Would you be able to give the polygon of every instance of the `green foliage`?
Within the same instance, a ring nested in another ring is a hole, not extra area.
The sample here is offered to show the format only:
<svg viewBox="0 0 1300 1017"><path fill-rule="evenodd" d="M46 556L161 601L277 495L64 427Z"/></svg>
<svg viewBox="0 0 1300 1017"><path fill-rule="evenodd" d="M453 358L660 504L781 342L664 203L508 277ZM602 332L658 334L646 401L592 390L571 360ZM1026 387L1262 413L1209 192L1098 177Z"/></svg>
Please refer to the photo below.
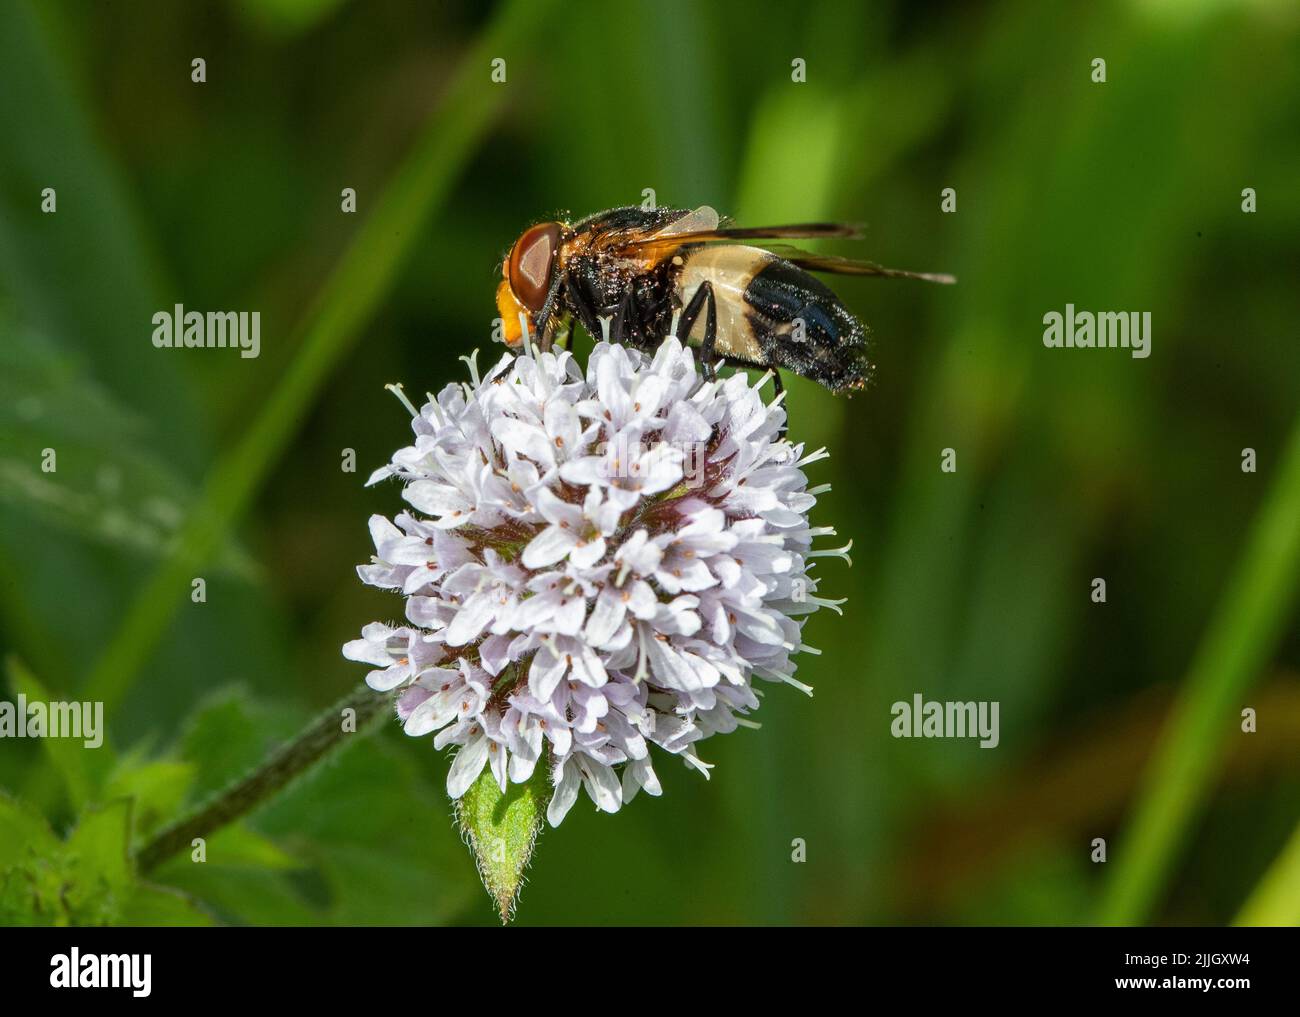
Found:
<svg viewBox="0 0 1300 1017"><path fill-rule="evenodd" d="M261 761L296 716L292 711L269 709L233 689L210 698L184 726L185 733L174 750L152 758L137 748L113 762L101 782L83 781L86 802L67 841L57 839L40 813L15 798L0 797L0 922L54 924L208 924L216 917L226 921L362 924L409 924L445 921L466 906L472 886L446 807L409 761L371 733L361 732L333 759L299 781L249 821L228 825L176 856L144 881L137 878L130 856L165 817L170 820Z"/></svg>
<svg viewBox="0 0 1300 1017"><path fill-rule="evenodd" d="M196 863L185 853L156 870L158 880L184 889L211 904L226 920L259 922L282 920L304 924L426 924L445 920L464 907L473 882L462 863L447 809L408 758L392 750L382 735L362 732L337 755L303 778L245 824L227 828L207 841L205 862ZM179 751L204 777L189 799L196 804L261 761L272 746L295 732L301 721L292 712L267 708L234 690L210 698L187 723Z"/></svg>
<svg viewBox="0 0 1300 1017"><path fill-rule="evenodd" d="M136 880L130 860L131 802L125 799L87 808L65 841L56 838L42 818L20 803L0 793L0 925L33 925L210 924L209 916L183 895Z"/></svg>

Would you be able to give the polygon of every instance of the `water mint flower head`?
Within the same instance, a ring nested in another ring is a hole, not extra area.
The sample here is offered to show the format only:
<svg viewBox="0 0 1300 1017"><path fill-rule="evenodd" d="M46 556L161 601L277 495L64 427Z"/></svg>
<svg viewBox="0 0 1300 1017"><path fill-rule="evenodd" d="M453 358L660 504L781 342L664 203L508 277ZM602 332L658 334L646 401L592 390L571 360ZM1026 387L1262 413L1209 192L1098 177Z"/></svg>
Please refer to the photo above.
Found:
<svg viewBox="0 0 1300 1017"><path fill-rule="evenodd" d="M583 791L600 811L614 812L641 792L662 793L656 766L674 756L708 776L699 744L709 736L751 726L761 683L784 683L812 694L794 675L804 617L823 606L839 610L838 602L818 597L814 558L849 550L813 551L813 541L834 532L808 523L819 489L810 489L803 467L825 456L784 438L781 399L765 404L745 374L705 381L691 351L670 335L652 357L618 344L598 343L584 373L569 352L508 353L482 378L469 358L470 383L449 385L413 414L414 443L400 450L368 482L397 477L409 508L394 519L371 517L374 559L358 569L362 581L404 596L406 625L371 624L343 648L347 658L373 666L366 680L377 691L396 690L397 713L407 733L456 750L446 785L451 798L460 799L487 768L501 790L530 780L541 766L551 788L546 817L557 826Z"/></svg>

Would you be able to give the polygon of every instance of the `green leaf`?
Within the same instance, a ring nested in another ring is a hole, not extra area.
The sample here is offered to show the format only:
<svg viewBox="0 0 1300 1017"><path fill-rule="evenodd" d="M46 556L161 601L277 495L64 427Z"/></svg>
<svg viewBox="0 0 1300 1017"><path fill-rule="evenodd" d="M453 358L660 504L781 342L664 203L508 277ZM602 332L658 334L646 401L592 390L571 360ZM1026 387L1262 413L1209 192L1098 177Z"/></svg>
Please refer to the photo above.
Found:
<svg viewBox="0 0 1300 1017"><path fill-rule="evenodd" d="M145 883L140 883L125 903L118 920L118 924L128 926L167 927L188 926L210 926L216 924L215 919L190 896L172 888Z"/></svg>
<svg viewBox="0 0 1300 1017"><path fill-rule="evenodd" d="M70 922L64 910L72 898L64 895L72 880L62 842L54 835L45 819L25 803L0 792L0 926L66 925Z"/></svg>
<svg viewBox="0 0 1300 1017"><path fill-rule="evenodd" d="M303 887L285 877L284 872L249 868L194 864L186 862L172 862L158 870L158 878L164 879L176 889L203 902L203 907L210 910L220 922L234 925L319 926L328 919L312 902L304 899Z"/></svg>
<svg viewBox="0 0 1300 1017"><path fill-rule="evenodd" d="M49 852L56 849L59 842L50 829L44 817L20 800L15 799L0 790L0 880L7 868L18 864L33 853Z"/></svg>
<svg viewBox="0 0 1300 1017"><path fill-rule="evenodd" d="M131 803L127 800L121 800L102 806L87 808L67 842L66 849L85 879L97 888L111 892L119 892L131 885L133 874L129 851L131 828Z"/></svg>
<svg viewBox="0 0 1300 1017"><path fill-rule="evenodd" d="M122 760L108 777L101 796L107 800L126 798L134 802L135 831L137 838L154 830L166 819L177 812L194 777L194 768L190 763L168 758L144 759L137 752Z"/></svg>
<svg viewBox="0 0 1300 1017"><path fill-rule="evenodd" d="M18 803L0 796L0 925L49 926L111 925L120 921L124 904L135 896L136 886L128 852L131 818L130 802L120 801L87 810L66 842L57 841L40 819Z"/></svg>
<svg viewBox="0 0 1300 1017"><path fill-rule="evenodd" d="M75 923L72 913L80 902L72 868L60 848L49 854L34 852L18 864L0 867L0 926L66 926ZM100 921L92 924L101 924L108 919L102 915ZM84 915L88 912L78 909L76 913Z"/></svg>
<svg viewBox="0 0 1300 1017"><path fill-rule="evenodd" d="M479 777L457 803L457 819L474 855L484 885L497 904L503 924L509 921L523 883L523 875L544 822L546 808L551 794L545 762L540 760L532 777L525 784L508 784L507 791L503 794L489 766L485 766Z"/></svg>
<svg viewBox="0 0 1300 1017"><path fill-rule="evenodd" d="M73 806L78 809L96 796L105 776L113 764L113 755L105 740L95 748L86 747L85 739L44 737L39 740L51 763L64 783ZM37 702L48 704L54 701L49 691L23 663L11 655L6 661L9 684L15 696L23 695L28 703Z"/></svg>
<svg viewBox="0 0 1300 1017"><path fill-rule="evenodd" d="M304 863L280 847L270 839L242 824L233 824L222 829L208 838L206 850L207 864L226 866L238 866L261 869L284 870L302 867Z"/></svg>
<svg viewBox="0 0 1300 1017"><path fill-rule="evenodd" d="M351 925L405 925L446 923L475 900L474 880L463 864L462 846L449 819L448 799L440 782L431 781L423 765L432 747L408 739L395 725L387 738L382 730L363 735L327 762L302 778L257 817L258 826L301 861L314 867L321 877L329 906L323 921Z"/></svg>
<svg viewBox="0 0 1300 1017"><path fill-rule="evenodd" d="M179 755L197 768L196 784L190 789L190 801L199 801L246 773L260 762L273 745L293 736L301 721L301 714L251 699L244 688L238 686L217 689L197 705L185 723L179 745Z"/></svg>
<svg viewBox="0 0 1300 1017"><path fill-rule="evenodd" d="M184 852L155 869L156 879L198 896L225 921L255 924L413 925L446 922L467 907L475 892L448 815L445 791L432 785L422 765L429 749L399 735L387 740L380 731L361 731L326 762L296 780L251 817L233 844L224 842L232 827L209 838L206 864L194 864ZM200 774L190 798L200 802L262 762L269 750L293 736L302 726L302 711L255 700L237 689L215 692L186 724L179 752ZM255 846L248 838L268 838Z"/></svg>

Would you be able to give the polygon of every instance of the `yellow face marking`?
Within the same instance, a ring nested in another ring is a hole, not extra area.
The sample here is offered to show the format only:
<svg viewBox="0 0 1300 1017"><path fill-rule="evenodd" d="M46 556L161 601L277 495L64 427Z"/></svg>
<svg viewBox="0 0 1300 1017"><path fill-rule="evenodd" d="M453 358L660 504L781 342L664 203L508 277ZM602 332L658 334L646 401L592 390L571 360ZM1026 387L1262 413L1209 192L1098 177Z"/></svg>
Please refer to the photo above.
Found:
<svg viewBox="0 0 1300 1017"><path fill-rule="evenodd" d="M522 344L522 326L518 316L522 313L527 314L526 310L515 297L508 283L503 280L498 286L496 298L497 307L502 321L502 339L508 347L517 348ZM531 314L528 319L531 326Z"/></svg>

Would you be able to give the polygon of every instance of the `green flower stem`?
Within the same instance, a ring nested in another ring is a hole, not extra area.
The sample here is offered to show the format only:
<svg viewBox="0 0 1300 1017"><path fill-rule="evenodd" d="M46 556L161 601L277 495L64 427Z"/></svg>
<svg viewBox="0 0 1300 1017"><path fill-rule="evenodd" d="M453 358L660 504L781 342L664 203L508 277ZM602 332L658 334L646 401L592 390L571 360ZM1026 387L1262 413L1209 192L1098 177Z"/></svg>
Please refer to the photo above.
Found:
<svg viewBox="0 0 1300 1017"><path fill-rule="evenodd" d="M510 85L493 85L489 79L492 58L525 53L536 48L529 40L551 11L551 0L516 0L504 6L464 59L412 151L380 195L295 335L297 350L283 378L263 404L248 431L216 465L196 507L179 534L175 547L138 595L86 683L82 697L104 702L107 713L120 703L184 599L191 581L225 539L304 420L317 392L389 290L428 218L444 201L512 90Z"/></svg>
<svg viewBox="0 0 1300 1017"><path fill-rule="evenodd" d="M1214 783L1228 735L1238 729L1241 709L1251 704L1243 699L1265 664L1290 614L1300 576L1300 420L1296 421L1281 457L1276 481L1253 524L1236 569L1196 653L1183 688L1145 774L1131 821L1116 841L1111 878L1104 893L1099 919L1104 924L1137 924L1147 919L1172 871L1180 845Z"/></svg>
<svg viewBox="0 0 1300 1017"><path fill-rule="evenodd" d="M204 838L252 811L256 806L272 796L331 752L368 729L376 719L391 709L392 696L377 693L365 686L360 686L334 706L323 712L292 741L278 748L258 767L208 800L192 812L159 832L135 854L137 870L143 875L176 853L189 848L195 838ZM343 710L355 710L355 724L345 726Z"/></svg>

